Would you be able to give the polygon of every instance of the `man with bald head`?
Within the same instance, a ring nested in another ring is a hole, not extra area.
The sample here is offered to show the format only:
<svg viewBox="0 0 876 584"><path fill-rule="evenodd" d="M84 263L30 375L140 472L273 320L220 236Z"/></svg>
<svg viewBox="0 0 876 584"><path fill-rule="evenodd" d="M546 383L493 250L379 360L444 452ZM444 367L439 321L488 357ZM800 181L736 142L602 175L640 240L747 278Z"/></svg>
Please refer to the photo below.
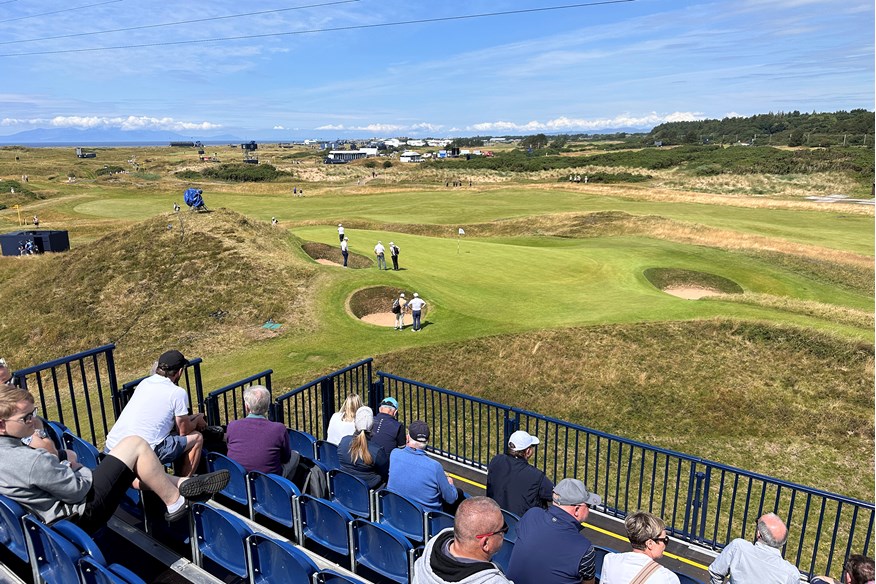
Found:
<svg viewBox="0 0 876 584"><path fill-rule="evenodd" d="M799 584L800 572L794 565L782 558L781 549L787 540L788 532L786 525L776 514L770 513L758 518L754 543L741 539L735 539L729 543L709 567L710 580L711 584L722 584L728 575L730 584Z"/></svg>
<svg viewBox="0 0 876 584"><path fill-rule="evenodd" d="M473 497L461 502L455 517L454 527L443 530L427 543L422 556L415 563L412 584L464 583L469 584L511 584L499 568L489 560L501 549L508 529L498 504L488 497Z"/></svg>

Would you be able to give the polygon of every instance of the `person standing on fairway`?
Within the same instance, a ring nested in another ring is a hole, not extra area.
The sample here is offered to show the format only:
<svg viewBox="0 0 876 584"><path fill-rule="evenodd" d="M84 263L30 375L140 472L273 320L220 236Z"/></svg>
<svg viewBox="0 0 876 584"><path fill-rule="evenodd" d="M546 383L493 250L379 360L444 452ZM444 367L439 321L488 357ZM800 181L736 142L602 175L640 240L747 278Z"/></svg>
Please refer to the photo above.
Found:
<svg viewBox="0 0 876 584"><path fill-rule="evenodd" d="M421 328L421 312L426 303L419 297L418 293L414 293L412 299L408 304L411 310L413 321L412 330L417 333Z"/></svg>
<svg viewBox="0 0 876 584"><path fill-rule="evenodd" d="M378 269L387 270L385 259L385 247L383 246L381 241L378 241L374 249L374 252L377 258Z"/></svg>
<svg viewBox="0 0 876 584"><path fill-rule="evenodd" d="M395 329L400 331L403 330L404 313L405 313L408 302L405 298L405 294L402 292L393 302L392 307L392 311L395 316Z"/></svg>
<svg viewBox="0 0 876 584"><path fill-rule="evenodd" d="M338 229L337 229L339 237L339 241L343 242L345 235L345 231L343 226L340 222L338 225Z"/></svg>
<svg viewBox="0 0 876 584"><path fill-rule="evenodd" d="M390 249L390 253L394 271L398 271L399 267L398 266L398 258L400 250L398 246L397 246L391 241L389 245Z"/></svg>
<svg viewBox="0 0 876 584"><path fill-rule="evenodd" d="M348 239L345 235L341 241L341 251L343 258L343 267L348 267Z"/></svg>

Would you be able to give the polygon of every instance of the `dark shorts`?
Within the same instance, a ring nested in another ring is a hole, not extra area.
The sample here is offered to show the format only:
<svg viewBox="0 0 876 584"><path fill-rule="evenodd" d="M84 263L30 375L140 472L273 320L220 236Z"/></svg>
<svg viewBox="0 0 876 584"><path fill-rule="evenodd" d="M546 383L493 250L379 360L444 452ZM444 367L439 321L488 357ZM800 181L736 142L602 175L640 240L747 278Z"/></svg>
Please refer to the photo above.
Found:
<svg viewBox="0 0 876 584"><path fill-rule="evenodd" d="M92 473L93 480L91 488L86 496L86 503L83 515L73 521L87 533L93 533L106 525L109 519L113 515L136 477L135 473L130 469L120 459L108 454L100 463Z"/></svg>
<svg viewBox="0 0 876 584"><path fill-rule="evenodd" d="M154 451L159 459L164 464L168 464L173 462L179 458L183 453L187 444L187 437L171 434L161 442L154 447Z"/></svg>

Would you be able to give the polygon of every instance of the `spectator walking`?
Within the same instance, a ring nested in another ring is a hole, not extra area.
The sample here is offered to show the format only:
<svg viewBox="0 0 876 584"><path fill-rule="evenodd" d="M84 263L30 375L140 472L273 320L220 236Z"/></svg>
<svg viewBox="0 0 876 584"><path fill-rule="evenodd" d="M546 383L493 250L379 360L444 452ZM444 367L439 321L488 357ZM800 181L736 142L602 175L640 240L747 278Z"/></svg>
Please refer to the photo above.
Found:
<svg viewBox="0 0 876 584"><path fill-rule="evenodd" d="M166 520L173 521L186 515L186 501L203 501L225 487L229 480L229 471L223 470L190 478L169 475L148 443L138 436L127 436L116 445L93 471L74 461L62 461L44 450L28 448L20 440L32 434L36 408L32 394L11 384L0 385L0 483L0 493L19 503L46 523L68 519L90 534L105 526L134 481L154 492L167 505Z"/></svg>
<svg viewBox="0 0 876 584"><path fill-rule="evenodd" d="M242 465L247 472L255 470L260 472L280 475L292 480L297 464L297 459L295 465L290 464L292 456L287 428L284 424L268 420L267 415L271 400L271 394L264 385L256 385L245 388L243 396L246 413L246 418L230 421L227 427L226 435L228 456Z"/></svg>
<svg viewBox="0 0 876 584"><path fill-rule="evenodd" d="M398 271L399 268L398 263L398 259L400 251L399 247L392 242L388 245L390 246L390 253L394 271Z"/></svg>
<svg viewBox="0 0 876 584"><path fill-rule="evenodd" d="M374 417L372 432L372 439L374 443L382 447L388 456L394 450L405 446L406 442L405 429L403 424L397 420L399 407L398 401L393 397L385 397L379 405L378 412Z"/></svg>
<svg viewBox="0 0 876 584"><path fill-rule="evenodd" d="M404 316L408 303L403 292L393 301L391 310L395 316L395 330L399 331L403 330Z"/></svg>
<svg viewBox="0 0 876 584"><path fill-rule="evenodd" d="M348 250L348 239L345 235L341 241L340 248L341 246L341 251L343 258L343 267L348 267L348 257L349 253Z"/></svg>
<svg viewBox="0 0 876 584"><path fill-rule="evenodd" d="M738 538L731 541L709 567L710 584L722 584L728 575L730 584L799 584L800 572L794 565L782 558L781 550L788 536L788 529L782 520L773 512L758 518L754 543Z"/></svg>
<svg viewBox="0 0 876 584"><path fill-rule="evenodd" d="M508 568L508 577L517 584L593 584L595 580L595 551L590 541L580 533L583 523L589 515L589 506L601 504L601 498L587 489L582 481L572 478L565 478L557 484L553 492L553 505L546 509L536 507L528 510L517 525L517 537Z"/></svg>
<svg viewBox="0 0 876 584"><path fill-rule="evenodd" d="M378 241L374 249L374 252L377 258L378 269L387 270L385 259L385 249L381 241Z"/></svg>
<svg viewBox="0 0 876 584"><path fill-rule="evenodd" d="M632 552L607 554L604 560L600 578L600 584L629 584L637 579L652 584L681 584L675 573L657 563L666 550L669 539L662 519L648 512L638 511L627 516L624 523L632 549Z"/></svg>
<svg viewBox="0 0 876 584"><path fill-rule="evenodd" d="M447 583L474 584L512 584L499 568L489 560L501 549L508 527L496 502L486 497L471 497L461 503L454 519L454 527L443 530L427 542L422 555L415 563L412 584L443 584Z"/></svg>
<svg viewBox="0 0 876 584"><path fill-rule="evenodd" d="M40 226L39 225L39 219L37 215L34 215L33 218L33 225L36 227Z"/></svg>
<svg viewBox="0 0 876 584"><path fill-rule="evenodd" d="M429 426L424 421L414 421L409 425L406 438L406 446L401 449L394 449L390 455L389 479L387 488L411 500L423 511L441 511L454 514L463 498L462 493L454 486L451 478L447 476L439 462L427 456L425 451L430 435Z"/></svg>
<svg viewBox="0 0 876 584"><path fill-rule="evenodd" d="M340 223L339 222L337 232L338 230L339 241L343 242L345 235L345 230L342 224Z"/></svg>
<svg viewBox="0 0 876 584"><path fill-rule="evenodd" d="M388 456L383 448L374 443L371 438L371 432L374 418L373 413L369 407L363 406L356 411L355 422L355 433L351 436L346 436L342 438L338 446L340 469L361 479L368 485L369 489L376 489L385 483L388 477L389 463Z"/></svg>
<svg viewBox="0 0 876 584"><path fill-rule="evenodd" d="M340 443L341 439L345 436L352 435L355 431L355 418L357 410L363 406L362 402L360 398L357 394L350 394L346 398L341 410L333 414L329 422L326 441L336 445Z"/></svg>
<svg viewBox="0 0 876 584"><path fill-rule="evenodd" d="M426 302L419 297L418 293L414 292L412 300L408 304L408 306L411 311L413 323L412 328L413 332L418 332L421 328L421 319L422 309L426 306Z"/></svg>
<svg viewBox="0 0 876 584"><path fill-rule="evenodd" d="M873 584L874 580L874 560L863 555L854 554L849 556L844 565L843 575L839 581L827 576L819 576L810 580L810 584Z"/></svg>
<svg viewBox="0 0 876 584"><path fill-rule="evenodd" d="M486 490L488 496L494 499L503 508L521 517L531 507L545 507L553 498L554 486L542 471L529 464L528 460L534 455L536 445L540 443L539 439L522 430L518 430L511 435L506 453L496 455L488 465L487 485Z"/></svg>
<svg viewBox="0 0 876 584"><path fill-rule="evenodd" d="M189 362L180 351L171 350L161 354L154 374L140 382L131 398L116 421L106 438L106 452L112 451L124 438L133 435L139 436L149 443L162 463L176 463L180 476L192 476L196 471L200 461L203 445L202 431L208 425L203 414L189 415L189 400L187 392L177 384Z"/></svg>

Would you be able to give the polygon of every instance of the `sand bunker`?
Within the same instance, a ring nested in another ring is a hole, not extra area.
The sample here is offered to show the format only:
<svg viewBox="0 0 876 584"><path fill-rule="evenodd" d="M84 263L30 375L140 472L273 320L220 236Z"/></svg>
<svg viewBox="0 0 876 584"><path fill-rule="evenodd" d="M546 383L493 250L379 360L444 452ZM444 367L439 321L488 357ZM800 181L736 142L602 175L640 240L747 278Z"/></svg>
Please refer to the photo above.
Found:
<svg viewBox="0 0 876 584"><path fill-rule="evenodd" d="M670 287L662 290L666 293L680 298L696 300L705 297L723 294L721 292L711 289L691 287Z"/></svg>
<svg viewBox="0 0 876 584"><path fill-rule="evenodd" d="M391 311L392 302L401 292L405 292L408 298L412 297L411 291L389 286L375 286L358 290L351 294L347 302L348 311L355 317L364 322L378 326L395 327L395 315ZM411 326L413 318L409 315L405 315L406 326Z"/></svg>
<svg viewBox="0 0 876 584"><path fill-rule="evenodd" d="M341 266L342 264L326 259L322 258L315 258L315 261L320 264L325 265L337 266Z"/></svg>
<svg viewBox="0 0 876 584"><path fill-rule="evenodd" d="M380 313L367 314L359 318L362 321L370 324L387 327L395 327L395 315L391 312L382 312ZM406 316L407 321L406 324L411 325L411 316Z"/></svg>

